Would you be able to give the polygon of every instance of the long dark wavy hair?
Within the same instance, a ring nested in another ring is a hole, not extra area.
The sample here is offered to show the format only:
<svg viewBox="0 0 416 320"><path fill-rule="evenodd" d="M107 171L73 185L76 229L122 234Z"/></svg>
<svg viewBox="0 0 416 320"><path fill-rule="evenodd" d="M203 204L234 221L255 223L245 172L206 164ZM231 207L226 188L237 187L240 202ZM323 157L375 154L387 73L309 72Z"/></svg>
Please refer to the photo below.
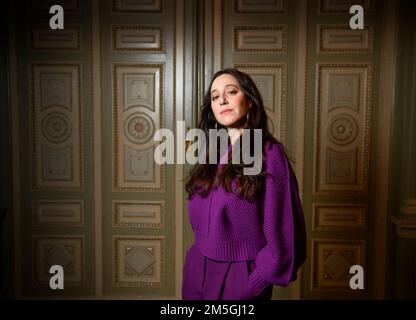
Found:
<svg viewBox="0 0 416 320"><path fill-rule="evenodd" d="M243 175L244 163L236 164L231 164L231 152L228 153L228 163L219 169L217 164L204 164L198 163L192 168L186 182L185 187L190 199L195 192L202 196L206 196L211 189L222 185L227 192L232 192L232 183L235 178L236 182L236 193L240 196L250 201L253 201L262 188L265 173L263 164L261 172L257 175ZM267 117L261 95L257 87L251 77L245 73L233 68L227 68L216 73L213 77L204 97L203 105L201 107L201 117L198 128L204 131L206 137L209 137L209 129L218 129L225 128L219 123L215 119L211 106L211 89L213 81L221 75L226 74L233 76L237 81L247 100L251 107L248 111L249 115L243 129L249 129L250 137L250 150L253 150L254 134L254 129L262 129L262 143L263 147L267 141L277 141L269 131ZM220 155L220 150L218 146L217 153L217 160ZM208 158L209 147L206 145L206 154ZM241 143L239 138L236 143ZM230 144L230 138L227 143Z"/></svg>

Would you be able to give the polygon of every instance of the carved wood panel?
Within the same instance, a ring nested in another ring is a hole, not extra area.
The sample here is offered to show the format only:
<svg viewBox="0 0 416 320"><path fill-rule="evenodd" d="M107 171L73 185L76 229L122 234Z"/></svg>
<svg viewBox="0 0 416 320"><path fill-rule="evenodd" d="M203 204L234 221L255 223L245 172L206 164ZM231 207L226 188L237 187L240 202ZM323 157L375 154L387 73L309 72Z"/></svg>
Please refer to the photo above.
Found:
<svg viewBox="0 0 416 320"><path fill-rule="evenodd" d="M315 147L316 164L315 173L315 193L339 193L343 194L350 193L368 194L368 186L370 128L372 85L372 64L317 64L317 91Z"/></svg>
<svg viewBox="0 0 416 320"><path fill-rule="evenodd" d="M114 92L113 99L113 111L114 167L114 189L118 190L143 191L164 191L164 166L154 162L154 145L153 136L156 130L164 127L163 105L164 71L163 64L113 64L113 88Z"/></svg>
<svg viewBox="0 0 416 320"><path fill-rule="evenodd" d="M32 142L32 166L33 187L37 189L58 188L81 190L83 183L83 122L82 117L83 111L81 97L80 65L64 63L33 63L31 67L31 83L30 94L32 102L31 114Z"/></svg>

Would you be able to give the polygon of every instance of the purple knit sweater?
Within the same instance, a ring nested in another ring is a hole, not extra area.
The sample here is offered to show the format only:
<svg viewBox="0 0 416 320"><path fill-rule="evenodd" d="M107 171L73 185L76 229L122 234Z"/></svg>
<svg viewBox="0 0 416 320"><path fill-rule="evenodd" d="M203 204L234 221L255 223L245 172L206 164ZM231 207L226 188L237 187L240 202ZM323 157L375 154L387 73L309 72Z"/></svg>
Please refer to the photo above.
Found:
<svg viewBox="0 0 416 320"><path fill-rule="evenodd" d="M231 262L255 259L256 267L249 277L249 287L252 293L257 296L271 283L280 286L287 286L289 282L296 279L296 272L305 260L306 256L306 241L304 217L298 191L298 187L295 175L288 161L281 144L268 142L264 146L265 168L267 173L264 184L264 192L254 202L250 202L234 193L228 192L222 187L212 189L208 195L204 197L194 193L188 203L189 217L195 236L195 244L202 254L209 258L214 260Z"/></svg>

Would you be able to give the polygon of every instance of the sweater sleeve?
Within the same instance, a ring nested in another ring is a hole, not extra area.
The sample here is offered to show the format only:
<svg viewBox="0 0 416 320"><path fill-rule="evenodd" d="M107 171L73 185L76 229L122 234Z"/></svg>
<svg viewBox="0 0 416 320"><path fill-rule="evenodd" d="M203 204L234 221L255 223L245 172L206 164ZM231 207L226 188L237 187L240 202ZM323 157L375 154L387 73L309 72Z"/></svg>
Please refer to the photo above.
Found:
<svg viewBox="0 0 416 320"><path fill-rule="evenodd" d="M297 180L288 160L281 144L276 143L272 144L266 144L265 159L266 172L263 208L263 229L266 240L266 244L258 253L255 261L256 267L249 277L249 287L253 295L257 296L271 283L275 285L286 287L291 281L296 280L296 273L306 258L306 237L304 217L299 195Z"/></svg>

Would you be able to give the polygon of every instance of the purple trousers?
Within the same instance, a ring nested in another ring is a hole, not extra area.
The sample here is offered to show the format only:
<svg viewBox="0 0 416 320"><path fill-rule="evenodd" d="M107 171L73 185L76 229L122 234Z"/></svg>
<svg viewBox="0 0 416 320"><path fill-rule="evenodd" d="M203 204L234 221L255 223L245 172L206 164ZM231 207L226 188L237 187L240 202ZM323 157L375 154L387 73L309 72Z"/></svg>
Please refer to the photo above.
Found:
<svg viewBox="0 0 416 320"><path fill-rule="evenodd" d="M183 271L182 296L182 300L271 300L273 285L271 284L258 296L251 295L248 285L248 277L255 267L254 260L234 262L223 262L210 259L201 254L194 244L188 251L186 255Z"/></svg>

